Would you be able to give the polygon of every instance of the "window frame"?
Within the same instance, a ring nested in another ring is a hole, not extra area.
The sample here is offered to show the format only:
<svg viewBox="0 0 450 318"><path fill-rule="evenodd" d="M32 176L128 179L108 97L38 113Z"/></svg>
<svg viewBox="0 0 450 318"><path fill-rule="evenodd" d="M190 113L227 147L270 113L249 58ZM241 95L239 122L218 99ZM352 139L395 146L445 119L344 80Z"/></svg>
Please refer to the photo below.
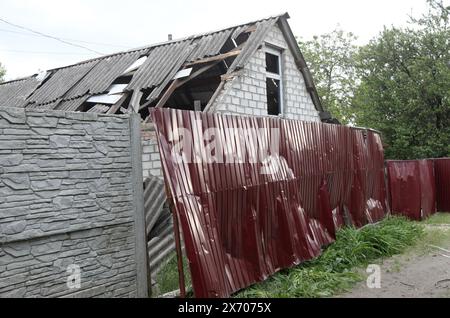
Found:
<svg viewBox="0 0 450 318"><path fill-rule="evenodd" d="M283 49L270 45L266 43L266 46L264 51L265 55L264 56L266 60L266 54L270 54L278 57L278 64L279 74L273 73L266 70L266 79L271 79L279 81L280 84L279 89L279 115L284 115L284 94L283 71L283 65L282 61L283 55ZM269 115L272 116L276 116L274 115ZM266 67L267 69L267 64Z"/></svg>

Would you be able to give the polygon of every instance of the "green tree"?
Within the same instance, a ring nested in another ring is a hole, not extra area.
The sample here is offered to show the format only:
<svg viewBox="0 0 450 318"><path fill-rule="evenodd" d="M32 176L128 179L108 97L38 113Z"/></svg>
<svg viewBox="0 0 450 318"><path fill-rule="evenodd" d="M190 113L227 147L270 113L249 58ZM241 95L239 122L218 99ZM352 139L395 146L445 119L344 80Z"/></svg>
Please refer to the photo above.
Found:
<svg viewBox="0 0 450 318"><path fill-rule="evenodd" d="M0 64L0 81L1 83L4 79L5 74L6 76L6 71L4 67L3 67L1 63Z"/></svg>
<svg viewBox="0 0 450 318"><path fill-rule="evenodd" d="M367 45L361 48L358 59L358 75L361 80L353 101L356 124L381 130L387 145L386 154L389 159L413 159L446 156L450 155L450 44L449 7L445 8L440 0L428 0L430 9L428 13L419 19L411 18L410 27L404 28L385 28L378 37L374 39Z"/></svg>
<svg viewBox="0 0 450 318"><path fill-rule="evenodd" d="M343 124L349 124L352 120L351 107L351 103L357 83L355 65L355 56L359 48L354 44L357 38L353 33L345 32L338 28L329 33L318 36L314 36L311 41L299 41L300 48L307 62L315 81L316 87L324 108L328 111Z"/></svg>

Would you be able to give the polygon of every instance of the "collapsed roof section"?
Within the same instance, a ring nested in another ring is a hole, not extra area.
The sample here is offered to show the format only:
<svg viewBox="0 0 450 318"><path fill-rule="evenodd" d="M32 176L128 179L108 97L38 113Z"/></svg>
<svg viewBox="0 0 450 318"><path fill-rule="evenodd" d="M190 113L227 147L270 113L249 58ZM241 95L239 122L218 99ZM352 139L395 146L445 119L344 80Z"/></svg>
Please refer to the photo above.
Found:
<svg viewBox="0 0 450 318"><path fill-rule="evenodd" d="M299 68L302 72L313 101L318 111L323 111L310 74L287 21L288 13L214 32L199 35L93 59L69 66L51 70L44 74L37 75L24 79L0 84L0 105L8 106L58 110L117 114L135 111L140 112L143 118L148 118L148 107L162 107L167 104L174 108L187 109L207 110L222 88L225 81L233 77L234 73L243 67L262 44L270 29L277 23L284 34Z"/></svg>

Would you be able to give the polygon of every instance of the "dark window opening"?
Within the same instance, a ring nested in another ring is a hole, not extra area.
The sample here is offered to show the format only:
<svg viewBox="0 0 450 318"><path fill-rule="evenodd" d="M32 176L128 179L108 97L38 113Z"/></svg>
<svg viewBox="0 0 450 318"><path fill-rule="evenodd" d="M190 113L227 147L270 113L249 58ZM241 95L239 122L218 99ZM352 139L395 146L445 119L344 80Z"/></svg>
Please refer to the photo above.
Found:
<svg viewBox="0 0 450 318"><path fill-rule="evenodd" d="M225 74L227 70L223 62L218 64L214 67L195 78L192 79L175 90L163 107L186 110L195 110L195 105L201 105L201 110L203 111L216 91L221 81L221 75ZM197 69L201 68L203 66L198 66ZM192 71L195 72L196 68Z"/></svg>
<svg viewBox="0 0 450 318"><path fill-rule="evenodd" d="M129 84L131 82L132 76L133 75L129 75L125 76L122 76L117 78L112 84Z"/></svg>
<svg viewBox="0 0 450 318"><path fill-rule="evenodd" d="M266 53L266 71L275 74L280 74L280 69L279 56L268 53Z"/></svg>
<svg viewBox="0 0 450 318"><path fill-rule="evenodd" d="M266 82L267 94L268 114L271 115L277 116L282 113L281 112L280 98L281 94L280 89L280 81L275 79L267 78Z"/></svg>

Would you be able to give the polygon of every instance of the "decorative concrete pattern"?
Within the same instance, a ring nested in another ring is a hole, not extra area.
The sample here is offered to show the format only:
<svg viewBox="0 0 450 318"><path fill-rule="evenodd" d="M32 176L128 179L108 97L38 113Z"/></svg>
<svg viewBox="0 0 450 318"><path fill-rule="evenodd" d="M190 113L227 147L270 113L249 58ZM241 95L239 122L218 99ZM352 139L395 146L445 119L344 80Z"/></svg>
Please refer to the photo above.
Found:
<svg viewBox="0 0 450 318"><path fill-rule="evenodd" d="M136 186L132 181L133 171L130 121L130 117L77 113L25 111L19 108L0 108L0 297L126 297L145 296L145 292L138 292L137 281L139 261L136 238L143 221L137 207ZM81 289L68 289L67 282L71 273L66 269L72 264L81 267Z"/></svg>

